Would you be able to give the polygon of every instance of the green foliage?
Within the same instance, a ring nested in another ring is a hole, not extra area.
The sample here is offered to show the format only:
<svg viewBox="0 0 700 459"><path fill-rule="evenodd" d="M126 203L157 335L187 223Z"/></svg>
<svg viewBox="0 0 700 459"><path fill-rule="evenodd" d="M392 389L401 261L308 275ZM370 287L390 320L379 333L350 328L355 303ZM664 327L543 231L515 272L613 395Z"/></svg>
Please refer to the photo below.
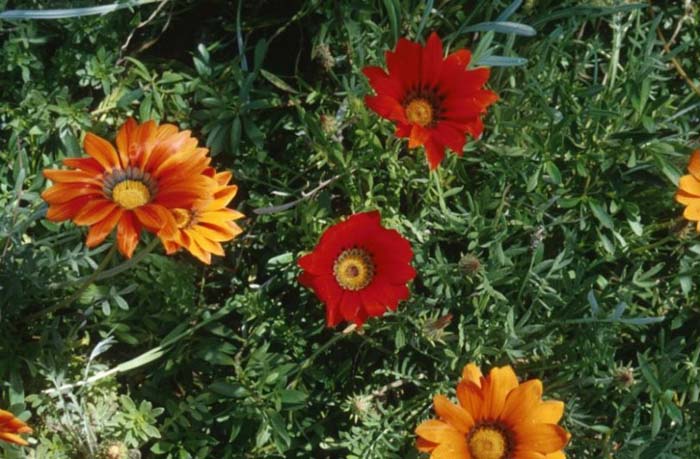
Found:
<svg viewBox="0 0 700 459"><path fill-rule="evenodd" d="M432 414L431 399L438 392L452 397L463 364L513 365L521 378L542 378L546 397L566 401L565 427L572 433L569 458L696 458L700 429L698 319L700 244L672 198L697 137L699 96L679 74L672 57L697 87L700 74L700 12L692 3L661 6L617 1L441 1L393 0L238 2L185 0L123 9L107 15L44 21L0 21L0 325L0 406L23 416L36 429L31 448L0 445L6 458L89 458L116 442L145 458L418 458L413 429ZM166 258L159 247L136 263L111 259L105 272L78 290L110 251L112 240L92 250L84 247L85 230L70 223L56 224L44 220L42 169L81 153L81 138L87 130L111 139L126 116L170 122L193 131L212 151L217 169L231 169L241 191L233 204L246 214L245 233L227 246L226 256L205 267L184 253ZM493 67L488 85L501 96L486 116L484 138L467 142L463 159L450 154L437 172L429 173L424 155L393 136L393 127L363 106L370 89L360 69L366 65L384 65L384 54L402 36L421 41L436 29L450 49L471 48L475 62ZM323 230L343 215L380 208L386 226L397 229L412 242L418 274L409 299L393 312L350 333L325 328L322 304L297 282L296 258L314 246ZM79 7L93 3L27 1L11 2L13 8ZM657 30L672 44L667 52Z"/></svg>

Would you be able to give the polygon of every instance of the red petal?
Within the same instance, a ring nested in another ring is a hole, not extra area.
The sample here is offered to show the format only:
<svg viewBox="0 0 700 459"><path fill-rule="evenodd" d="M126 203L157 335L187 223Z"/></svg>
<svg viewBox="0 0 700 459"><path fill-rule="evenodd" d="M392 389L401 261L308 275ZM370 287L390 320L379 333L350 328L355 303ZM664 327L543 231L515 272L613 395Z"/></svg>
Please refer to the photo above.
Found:
<svg viewBox="0 0 700 459"><path fill-rule="evenodd" d="M433 131L432 135L436 141L449 147L458 155L462 157L465 141L465 132L460 130L455 127L454 123L440 122Z"/></svg>
<svg viewBox="0 0 700 459"><path fill-rule="evenodd" d="M426 143L425 148L427 157L429 164L430 169L433 170L437 168L443 159L445 155L444 150L444 146L432 140L430 142Z"/></svg>
<svg viewBox="0 0 700 459"><path fill-rule="evenodd" d="M383 95L378 95L376 96L365 96L365 102L368 107L379 115L390 120L405 123L409 123L406 118L404 109L397 100L391 97Z"/></svg>
<svg viewBox="0 0 700 459"><path fill-rule="evenodd" d="M446 59L447 63L453 64L463 69L467 67L471 60L471 52L466 49L460 49L450 54Z"/></svg>
<svg viewBox="0 0 700 459"><path fill-rule="evenodd" d="M443 60L443 49L441 40L435 32L432 32L422 52L421 73L421 84L428 87L435 87L439 82Z"/></svg>
<svg viewBox="0 0 700 459"><path fill-rule="evenodd" d="M396 78L402 82L402 87L404 91L409 90L418 85L420 81L420 76L422 49L420 45L400 37L395 52L386 52L385 56L388 70L391 78Z"/></svg>
<svg viewBox="0 0 700 459"><path fill-rule="evenodd" d="M377 94L391 97L397 100L401 100L403 98L404 92L402 88L400 80L390 78L389 76L382 68L374 66L368 66L363 69L363 72L368 79L370 84Z"/></svg>

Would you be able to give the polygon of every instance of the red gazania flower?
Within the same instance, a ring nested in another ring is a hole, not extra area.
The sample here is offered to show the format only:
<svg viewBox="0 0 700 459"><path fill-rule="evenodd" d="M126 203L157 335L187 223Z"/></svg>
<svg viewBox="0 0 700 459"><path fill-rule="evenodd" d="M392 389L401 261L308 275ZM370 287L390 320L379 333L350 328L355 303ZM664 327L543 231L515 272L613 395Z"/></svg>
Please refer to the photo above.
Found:
<svg viewBox="0 0 700 459"><path fill-rule="evenodd" d="M552 400L542 401L543 386L540 380L534 379L519 383L511 366L492 368L486 377L475 364L469 364L463 368L462 380L457 387L458 404L453 404L445 395L436 395L433 400L435 412L439 418L422 422L416 429L418 450L431 454L429 459L566 459L563 450L570 438L570 434L558 424L564 412L564 402Z"/></svg>
<svg viewBox="0 0 700 459"><path fill-rule="evenodd" d="M87 247L93 247L101 243L116 226L118 249L126 257L130 259L138 243L141 230L145 229L165 239L171 239L176 235L177 225L171 209L192 207L193 203L208 196L215 185L212 179L202 174L210 161L207 148L198 148L198 141L191 137L189 131L180 132L176 126L167 124L158 126L153 120L140 125L130 118L120 129L116 138L116 149L106 140L89 132L84 138L84 148L89 157L63 159L63 163L70 170L44 170L44 176L56 183L41 194L49 205L47 218L52 221L73 220L76 224L90 227L86 242Z"/></svg>
<svg viewBox="0 0 700 459"><path fill-rule="evenodd" d="M334 327L343 320L362 325L368 317L382 316L388 309L396 310L399 301L410 297L406 284L417 275L410 263L413 253L409 242L396 231L382 228L379 211L353 214L346 220L332 226L325 231L313 252L300 258L297 262L304 272L298 277L301 284L314 290L319 299L325 303L328 327Z"/></svg>
<svg viewBox="0 0 700 459"><path fill-rule="evenodd" d="M242 213L227 207L236 194L238 189L237 185L228 185L233 175L229 172L216 173L213 168L208 168L204 175L213 177L217 185L210 198L195 202L190 209L177 208L173 210L178 229L176 235L172 240L164 241L167 254L171 254L183 247L205 264L211 264L211 254L223 256L224 252L221 242L232 240L243 231L234 221L244 217Z"/></svg>
<svg viewBox="0 0 700 459"><path fill-rule="evenodd" d="M16 417L10 412L4 410L0 410L0 440L22 446L28 445L27 441L18 434L31 434L33 431L27 424Z"/></svg>
<svg viewBox="0 0 700 459"><path fill-rule="evenodd" d="M388 73L381 68L374 66L365 67L363 71L375 91L376 96L366 96L366 105L381 116L396 122L396 136L409 139L409 149L424 145L431 170L435 169L444 157L444 152L446 145L461 157L466 133L477 139L483 131L482 115L486 112L486 108L499 98L495 93L483 88L491 73L488 68L466 69L472 54L466 49L457 50L444 59L442 43L436 33L432 33L425 47L401 37L394 52L385 52Z"/></svg>

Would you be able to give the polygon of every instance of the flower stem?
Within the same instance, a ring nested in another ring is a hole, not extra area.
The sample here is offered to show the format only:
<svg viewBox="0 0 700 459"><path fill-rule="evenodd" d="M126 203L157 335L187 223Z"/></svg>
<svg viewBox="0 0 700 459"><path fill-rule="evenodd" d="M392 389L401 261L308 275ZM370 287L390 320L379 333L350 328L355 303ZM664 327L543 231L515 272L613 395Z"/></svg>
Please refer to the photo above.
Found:
<svg viewBox="0 0 700 459"><path fill-rule="evenodd" d="M154 237L149 244L137 253L130 259L129 259L117 266L106 271L93 273L95 277L94 279L88 279L92 282L106 279L117 275L131 268L137 264L149 254L150 254L157 245L160 239L156 237Z"/></svg>
<svg viewBox="0 0 700 459"><path fill-rule="evenodd" d="M309 367L318 356L338 341L355 330L358 327L354 324L351 324L340 333L338 333L321 346L298 367L297 373L294 379L290 385L290 389L296 387L304 370Z"/></svg>

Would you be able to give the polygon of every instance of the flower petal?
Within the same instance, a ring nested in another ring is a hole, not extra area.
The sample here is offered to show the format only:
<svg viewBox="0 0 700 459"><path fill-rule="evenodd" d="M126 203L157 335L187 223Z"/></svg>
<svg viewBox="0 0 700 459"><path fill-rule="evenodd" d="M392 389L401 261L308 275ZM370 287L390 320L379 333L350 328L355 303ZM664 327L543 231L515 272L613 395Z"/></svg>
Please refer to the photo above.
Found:
<svg viewBox="0 0 700 459"><path fill-rule="evenodd" d="M459 406L452 404L445 396L437 394L433 399L434 408L439 417L462 433L466 435L474 425L475 422L471 415L465 410Z"/></svg>

